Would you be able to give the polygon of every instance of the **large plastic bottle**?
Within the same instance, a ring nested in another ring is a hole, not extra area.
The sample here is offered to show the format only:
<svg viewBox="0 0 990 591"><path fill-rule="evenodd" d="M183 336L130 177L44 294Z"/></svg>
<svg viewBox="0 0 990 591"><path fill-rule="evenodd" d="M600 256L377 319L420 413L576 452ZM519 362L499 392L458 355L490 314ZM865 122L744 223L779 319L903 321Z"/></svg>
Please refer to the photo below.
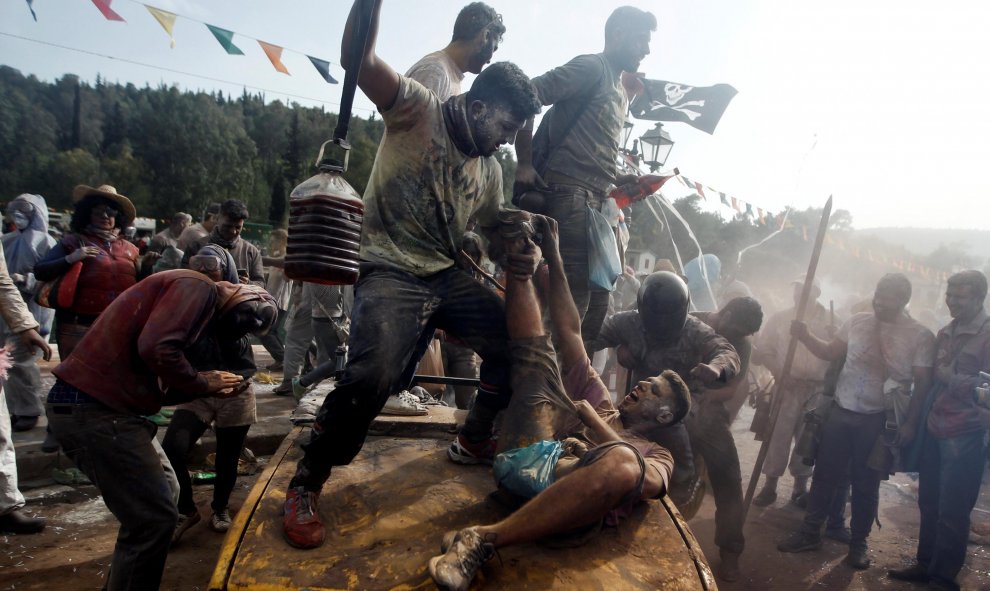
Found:
<svg viewBox="0 0 990 591"><path fill-rule="evenodd" d="M363 216L363 203L359 195L342 177L341 167L328 160L320 163L318 173L296 187L290 194L288 236L284 270L286 276L292 279L323 284L336 285L354 284L358 276L360 239Z"/></svg>

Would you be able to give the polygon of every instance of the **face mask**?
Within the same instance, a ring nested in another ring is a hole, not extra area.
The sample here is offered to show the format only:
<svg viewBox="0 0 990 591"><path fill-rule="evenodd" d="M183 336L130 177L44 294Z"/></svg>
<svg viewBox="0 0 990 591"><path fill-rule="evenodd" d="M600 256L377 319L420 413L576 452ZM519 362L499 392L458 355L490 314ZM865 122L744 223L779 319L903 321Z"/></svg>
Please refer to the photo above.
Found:
<svg viewBox="0 0 990 591"><path fill-rule="evenodd" d="M24 230L29 226L30 222L29 218L25 214L21 212L14 212L12 215L12 219L15 225L18 230Z"/></svg>

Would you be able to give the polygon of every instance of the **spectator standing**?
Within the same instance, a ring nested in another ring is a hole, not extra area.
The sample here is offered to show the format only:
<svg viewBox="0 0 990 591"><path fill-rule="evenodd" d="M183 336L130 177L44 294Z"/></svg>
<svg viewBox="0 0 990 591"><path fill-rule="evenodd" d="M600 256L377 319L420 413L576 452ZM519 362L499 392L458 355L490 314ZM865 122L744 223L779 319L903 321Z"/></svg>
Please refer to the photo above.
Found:
<svg viewBox="0 0 990 591"><path fill-rule="evenodd" d="M834 401L824 422L805 516L802 527L777 545L780 552L800 552L820 549L822 545L821 530L832 509L833 498L851 477L852 484L849 552L843 562L855 569L869 568L867 539L877 514L880 480L887 475L870 466L868 458L882 436L888 409L885 392L893 382L908 392L926 392L930 388L935 336L905 312L911 297L911 283L903 274L887 274L878 281L873 300L873 312L858 313L844 323L835 337L828 342L812 335L806 323L793 321L792 332L814 355L827 360L846 359L839 376Z"/></svg>
<svg viewBox="0 0 990 591"><path fill-rule="evenodd" d="M70 224L71 233L64 236L35 267L35 277L42 281L52 281L66 274L77 263L81 263L72 306L56 310L55 317L57 322L56 335L60 359L64 362L101 313L122 293L137 282L139 271L149 271L154 254L140 259L137 247L120 237L120 231L135 219L136 211L131 201L108 184L96 188L80 185L73 190L73 211Z"/></svg>
<svg viewBox="0 0 990 591"><path fill-rule="evenodd" d="M987 425L985 420L987 401L978 406L976 387L985 382L978 373L990 369L990 319L984 306L987 290L987 278L981 271L966 270L948 278L945 299L952 321L938 332L936 340L934 387L926 397L922 391L913 397L907 422L900 434L900 445L911 443L919 430L924 431L921 457L918 500L921 522L915 563L907 568L888 572L891 578L916 582L926 582L932 590L958 590L957 576L965 560L970 527L970 515L978 498L985 465L985 441ZM922 411L929 403L931 408L926 417Z"/></svg>
<svg viewBox="0 0 990 591"><path fill-rule="evenodd" d="M1 238L7 268L27 307L38 323L38 333L45 337L50 333L54 311L43 307L33 300L37 285L33 268L57 242L48 233L48 211L46 201L39 195L21 194L8 204L6 217L14 223L15 230L6 234ZM37 352L26 347L21 340L10 338L15 335L6 324L0 323L0 343L9 342L8 349L13 363L3 384L4 393L10 413L14 431L25 431L35 427L44 410L42 402L42 385Z"/></svg>
<svg viewBox="0 0 990 591"><path fill-rule="evenodd" d="M235 373L247 382L239 395L227 398L203 397L181 404L176 408L161 445L176 474L180 488L177 506L179 513L171 543L177 543L184 532L199 522L201 517L193 499L192 483L189 474L187 460L189 453L208 428L212 427L216 435L215 469L216 473L209 526L214 531L224 533L230 528L231 517L228 505L230 496L236 482L238 463L250 426L257 421L255 393L250 380L257 370L250 343L246 337L235 340L214 337L199 340L184 352L189 361L197 371L221 370ZM204 274L214 281L238 282L231 254L218 245L207 244L190 261L190 269Z"/></svg>
<svg viewBox="0 0 990 591"><path fill-rule="evenodd" d="M781 397L779 414L767 451L763 472L766 478L763 488L753 499L754 505L762 507L774 503L777 497L777 483L787 468L794 479L790 500L795 501L807 493L808 482L812 474L812 467L804 464L802 458L791 452L792 442L796 442L803 428L805 414L817 406L825 385L825 375L830 363L816 356L798 341L788 379L784 380L781 373L791 338L790 325L796 317L796 312L804 286L804 277L792 282L794 306L772 315L761 333L758 345L758 361L774 375L776 383L775 395ZM818 302L822 290L817 281L813 281L805 321L811 333L818 339L830 339L834 332L828 310Z"/></svg>
<svg viewBox="0 0 990 591"><path fill-rule="evenodd" d="M176 246L181 252L187 250L193 243L199 239L209 235L212 231L216 223L220 210L220 203L211 203L206 208L203 215L203 221L187 226L179 237Z"/></svg>
<svg viewBox="0 0 990 591"><path fill-rule="evenodd" d="M180 238L193 219L189 214L182 212L177 212L172 216L169 226L160 232L154 235L148 246L148 250L160 253L164 252L166 248L171 247L181 250L178 245Z"/></svg>
<svg viewBox="0 0 990 591"><path fill-rule="evenodd" d="M11 424L2 386L0 386L0 533L29 534L40 532L45 526L45 519L29 517L22 511L25 501L18 488L17 469L14 445L11 434ZM10 332L18 337L24 347L32 353L35 348L40 349L45 360L51 359L51 350L46 341L37 331L38 323L28 309L8 273L2 246L0 246L0 314ZM0 374L9 367L6 348L0 348Z"/></svg>

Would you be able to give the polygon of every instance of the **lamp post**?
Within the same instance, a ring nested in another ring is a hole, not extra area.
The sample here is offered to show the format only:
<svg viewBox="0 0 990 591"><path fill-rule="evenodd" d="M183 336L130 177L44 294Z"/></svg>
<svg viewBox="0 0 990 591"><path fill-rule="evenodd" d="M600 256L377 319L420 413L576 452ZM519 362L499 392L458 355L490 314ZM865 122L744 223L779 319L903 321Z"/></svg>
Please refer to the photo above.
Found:
<svg viewBox="0 0 990 591"><path fill-rule="evenodd" d="M663 130L663 123L657 122L655 127L647 131L640 139L642 145L644 161L650 168L651 173L656 171L664 165L672 149L674 143L669 134Z"/></svg>

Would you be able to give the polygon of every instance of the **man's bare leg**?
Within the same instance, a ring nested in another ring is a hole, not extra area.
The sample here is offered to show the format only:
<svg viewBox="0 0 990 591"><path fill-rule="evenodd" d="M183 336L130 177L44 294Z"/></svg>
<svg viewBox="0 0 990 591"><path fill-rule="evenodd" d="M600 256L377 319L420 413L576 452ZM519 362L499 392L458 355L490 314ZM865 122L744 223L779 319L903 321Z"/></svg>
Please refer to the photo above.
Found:
<svg viewBox="0 0 990 591"><path fill-rule="evenodd" d="M531 275L509 272L506 276L506 319L510 345L513 397L504 413L497 451L501 452L526 446L553 437L556 414L556 410L550 403L534 399L531 394L538 391L540 385L526 374L526 366L532 367L535 361L541 355L549 357L549 363L554 363L552 350L542 351L538 346L531 349L521 344L528 340L546 338L542 320L539 298ZM508 259L515 256L539 256L540 251L532 239L532 229L527 212L513 212L505 216L515 223L503 223L501 231L503 248Z"/></svg>
<svg viewBox="0 0 990 591"><path fill-rule="evenodd" d="M492 556L497 548L535 541L556 533L564 533L595 522L603 517L637 486L642 476L640 464L634 451L624 446L615 446L603 454L600 459L560 479L507 518L493 525L471 527L459 531L449 541L447 552L430 560L429 570L437 585L445 589L467 590L479 567Z"/></svg>

